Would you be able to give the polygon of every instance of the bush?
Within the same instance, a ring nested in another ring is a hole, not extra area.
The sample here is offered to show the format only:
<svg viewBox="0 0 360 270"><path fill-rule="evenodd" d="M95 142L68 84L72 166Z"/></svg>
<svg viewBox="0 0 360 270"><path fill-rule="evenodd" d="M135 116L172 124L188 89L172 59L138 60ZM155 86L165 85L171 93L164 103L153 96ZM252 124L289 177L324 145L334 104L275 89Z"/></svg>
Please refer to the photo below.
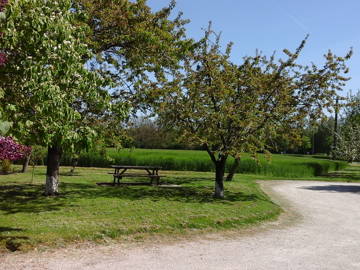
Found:
<svg viewBox="0 0 360 270"><path fill-rule="evenodd" d="M2 173L7 174L11 172L11 161L6 159L1 161L0 160L1 165L1 169Z"/></svg>

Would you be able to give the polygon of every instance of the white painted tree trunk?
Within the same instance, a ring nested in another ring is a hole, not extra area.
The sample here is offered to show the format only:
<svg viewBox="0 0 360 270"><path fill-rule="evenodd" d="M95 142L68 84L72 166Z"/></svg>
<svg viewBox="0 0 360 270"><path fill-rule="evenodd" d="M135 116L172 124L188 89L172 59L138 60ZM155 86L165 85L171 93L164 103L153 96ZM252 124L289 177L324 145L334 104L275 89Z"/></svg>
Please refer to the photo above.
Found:
<svg viewBox="0 0 360 270"><path fill-rule="evenodd" d="M46 180L45 191L45 195L48 196L53 196L58 194L59 193L58 186L59 184L58 177L51 176L47 175Z"/></svg>
<svg viewBox="0 0 360 270"><path fill-rule="evenodd" d="M224 197L224 176L225 172L226 158L225 158L216 162L216 169L215 186L214 197L217 198L223 199Z"/></svg>
<svg viewBox="0 0 360 270"><path fill-rule="evenodd" d="M59 169L60 165L61 151L60 147L56 146L51 146L53 147L48 147L47 169L46 177L45 190L45 195L48 196L54 196L59 194Z"/></svg>
<svg viewBox="0 0 360 270"><path fill-rule="evenodd" d="M223 185L221 185L217 182L215 182L215 192L214 197L217 198L224 198L224 190Z"/></svg>

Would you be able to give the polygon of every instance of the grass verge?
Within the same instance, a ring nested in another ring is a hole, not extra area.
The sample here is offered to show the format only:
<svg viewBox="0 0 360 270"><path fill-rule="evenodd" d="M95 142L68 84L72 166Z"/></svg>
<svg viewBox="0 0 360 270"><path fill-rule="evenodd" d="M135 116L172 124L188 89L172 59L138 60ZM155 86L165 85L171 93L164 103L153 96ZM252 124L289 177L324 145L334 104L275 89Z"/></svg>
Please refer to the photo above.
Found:
<svg viewBox="0 0 360 270"><path fill-rule="evenodd" d="M25 251L40 247L64 246L71 243L86 241L105 242L113 240L137 240L153 235L168 235L185 234L189 232L210 232L245 226L273 218L279 215L281 209L264 194L254 180L256 176L238 175L236 181L226 184L226 200L217 200L212 198L214 173L194 172L165 172L167 183L178 186L170 187L134 186L111 187L97 186L95 182L102 182L111 181L111 176L107 175L108 169L82 168L77 169L77 174L73 176L66 176L67 167L62 169L61 184L61 196L54 198L47 198L42 196L45 168L39 166L35 171L35 177L31 181L31 173L21 174L0 175L0 252L21 250Z"/></svg>

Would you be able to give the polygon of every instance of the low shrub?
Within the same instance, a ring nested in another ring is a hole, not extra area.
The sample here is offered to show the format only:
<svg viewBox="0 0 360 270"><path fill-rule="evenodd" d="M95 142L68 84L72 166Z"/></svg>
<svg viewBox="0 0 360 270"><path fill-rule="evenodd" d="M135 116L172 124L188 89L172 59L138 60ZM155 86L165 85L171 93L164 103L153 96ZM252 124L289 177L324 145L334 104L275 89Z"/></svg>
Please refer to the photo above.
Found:
<svg viewBox="0 0 360 270"><path fill-rule="evenodd" d="M7 174L11 172L11 164L12 164L10 160L4 159L6 160L1 160L0 162L1 168L1 172L5 174Z"/></svg>

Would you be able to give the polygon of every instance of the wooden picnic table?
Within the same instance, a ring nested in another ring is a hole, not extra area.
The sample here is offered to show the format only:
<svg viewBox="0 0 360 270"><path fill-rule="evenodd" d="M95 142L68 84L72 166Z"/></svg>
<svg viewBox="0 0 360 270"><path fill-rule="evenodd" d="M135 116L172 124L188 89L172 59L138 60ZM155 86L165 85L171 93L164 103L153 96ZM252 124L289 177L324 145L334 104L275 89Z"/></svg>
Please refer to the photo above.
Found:
<svg viewBox="0 0 360 270"><path fill-rule="evenodd" d="M118 184L120 184L120 180L125 177L147 177L150 179L150 183L154 185L154 180L156 185L160 185L160 179L159 170L162 168L158 166L139 166L119 165L114 165L110 166L115 169L113 173L108 173L113 175L113 185ZM145 171L146 173L139 172L135 172L127 173L125 172L130 169L130 170Z"/></svg>

